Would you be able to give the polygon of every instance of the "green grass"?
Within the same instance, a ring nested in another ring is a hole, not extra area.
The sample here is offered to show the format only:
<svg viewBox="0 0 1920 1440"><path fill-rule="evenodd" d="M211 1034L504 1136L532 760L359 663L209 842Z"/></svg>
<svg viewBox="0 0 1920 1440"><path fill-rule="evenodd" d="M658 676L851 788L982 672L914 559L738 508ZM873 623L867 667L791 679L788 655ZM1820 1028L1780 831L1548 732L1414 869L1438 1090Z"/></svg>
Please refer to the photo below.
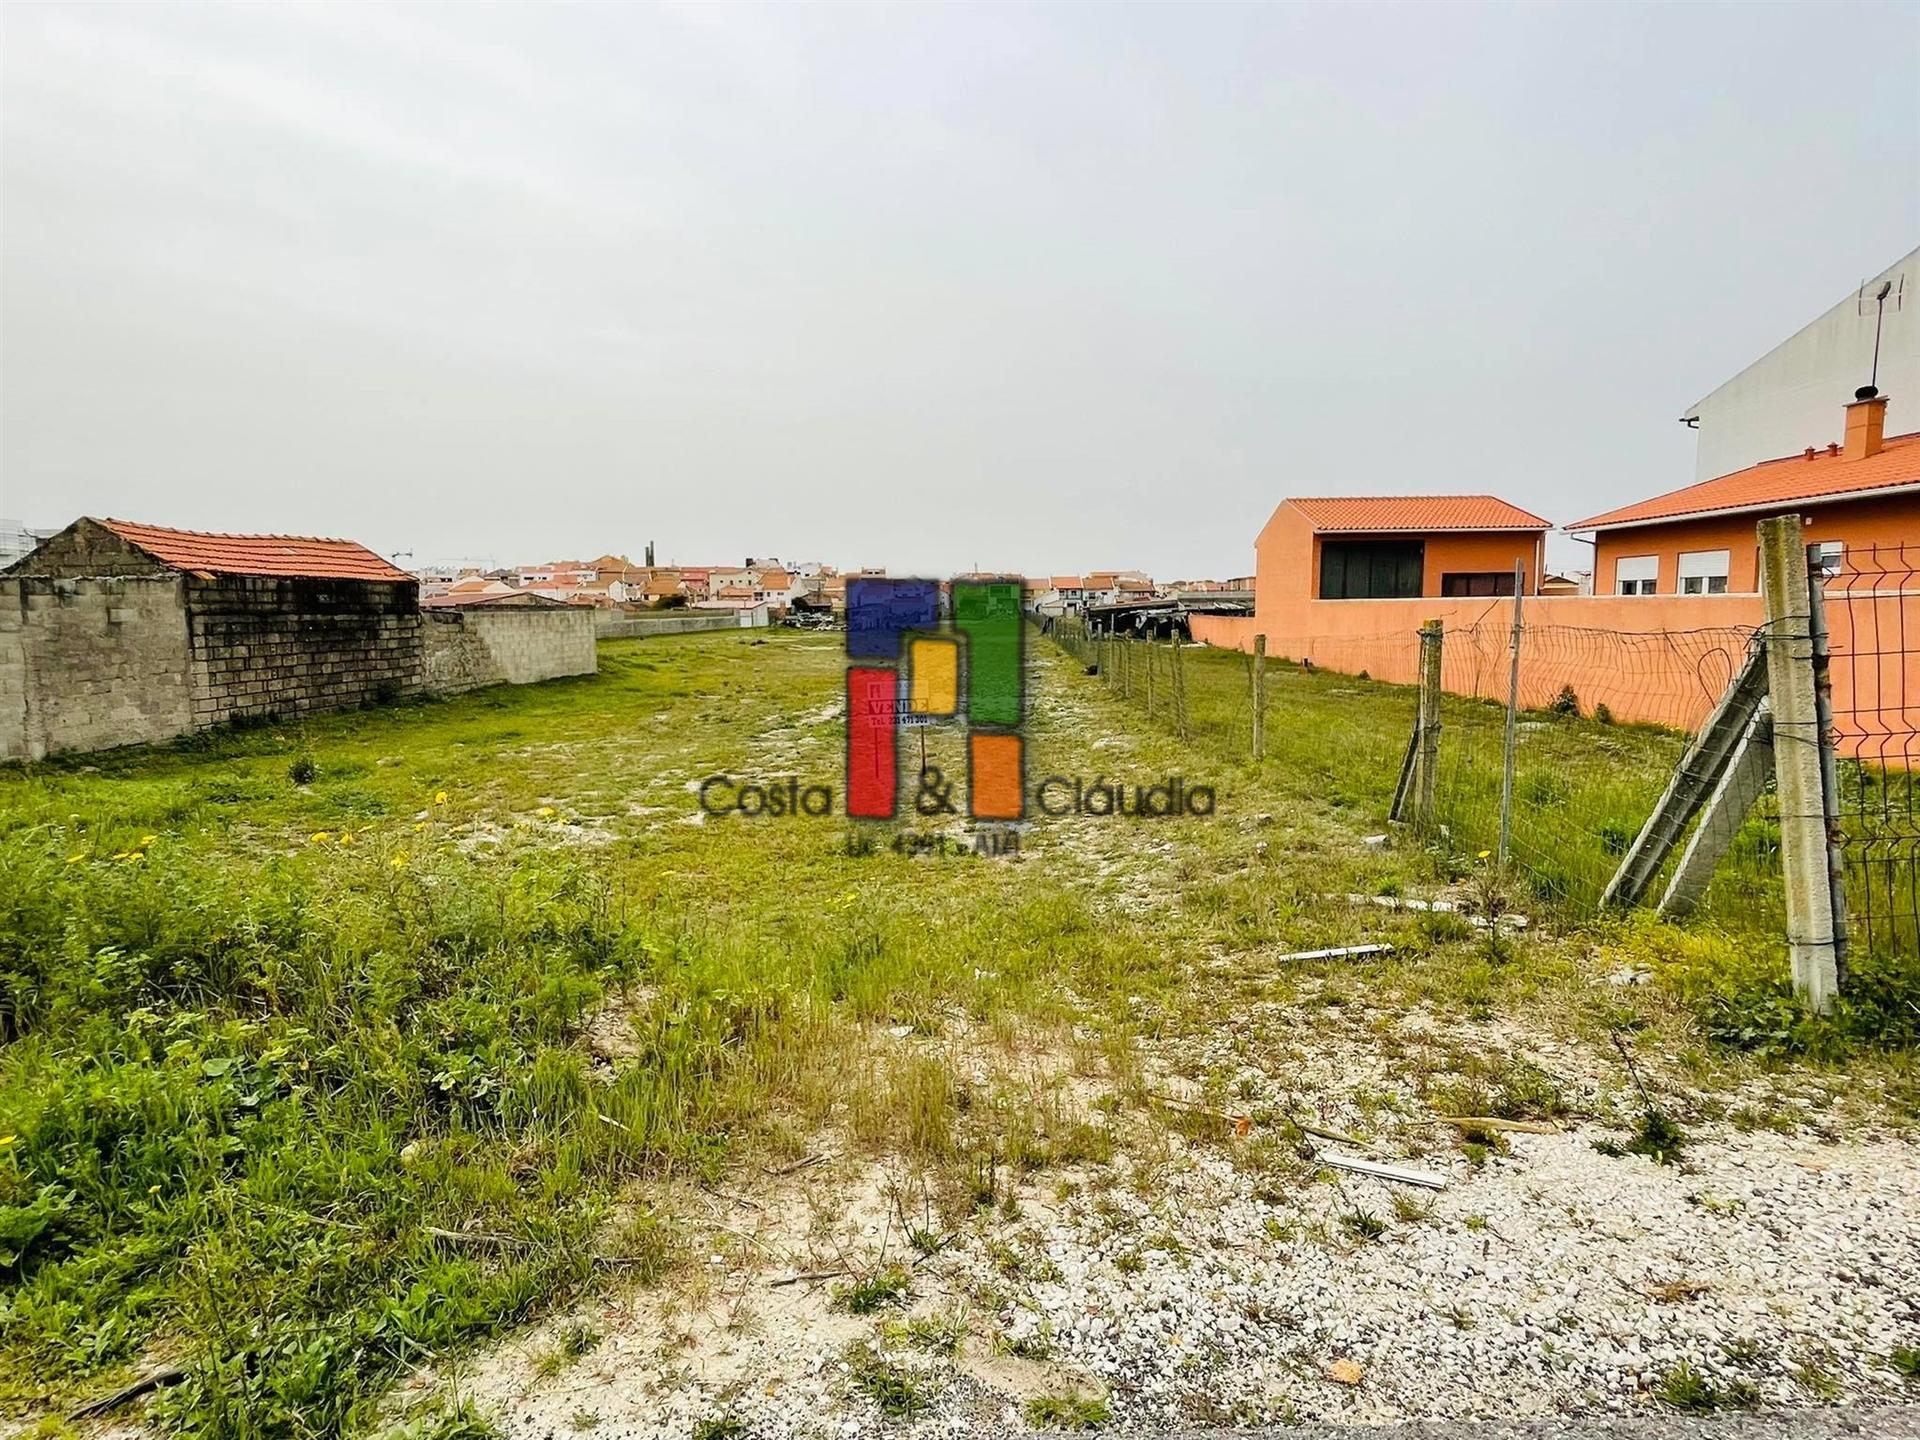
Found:
<svg viewBox="0 0 1920 1440"><path fill-rule="evenodd" d="M893 1266L833 1291L835 1303L854 1315L867 1315L888 1307L903 1304L910 1294L910 1278L903 1267Z"/></svg>
<svg viewBox="0 0 1920 1440"><path fill-rule="evenodd" d="M614 1204L630 1178L717 1173L778 1122L804 1130L848 1111L874 1140L954 1156L953 1082L938 1068L904 1072L874 1052L872 1026L937 1028L956 1012L985 1027L1098 1019L1165 981L1071 889L1005 865L849 854L843 821L682 823L694 808L685 784L711 773L816 772L838 788L839 732L816 713L838 693L839 655L797 642L705 637L605 645L600 677L200 738L187 745L0 772L0 1369L0 1403L32 1408L98 1392L154 1355L177 1359L189 1374L157 1403L161 1423L217 1435L326 1434L363 1428L390 1379L421 1358L511 1326L580 1292L605 1258L660 1272L661 1244ZM596 1072L582 1025L608 1004L632 1030L639 1057L611 1078ZM304 755L315 768L306 786L287 772Z"/></svg>
<svg viewBox="0 0 1920 1440"><path fill-rule="evenodd" d="M1028 1423L1038 1429L1082 1430L1096 1428L1107 1423L1111 1417L1110 1407L1104 1397L1073 1392L1038 1395L1028 1401L1025 1412Z"/></svg>
<svg viewBox="0 0 1920 1440"><path fill-rule="evenodd" d="M863 1343L855 1342L843 1354L854 1390L872 1400L886 1417L893 1419L908 1419L925 1411L930 1403L925 1382L911 1371L889 1360Z"/></svg>
<svg viewBox="0 0 1920 1440"><path fill-rule="evenodd" d="M156 1427L215 1436L327 1436L368 1431L391 1384L407 1370L565 1308L600 1285L677 1282L681 1242L666 1196L679 1178L711 1180L830 1128L870 1154L902 1157L936 1177L947 1227L1013 1200L1012 1183L1049 1166L1099 1165L1163 1110L1142 1092L1137 1047L1214 1031L1222 1005L1291 999L1319 973L1212 974L1211 959L1390 938L1398 950L1354 978L1370 997L1476 1018L1519 1005L1564 1010L1589 964L1575 947L1533 941L1499 964L1473 936L1413 915L1345 904L1344 894L1426 893L1439 878L1426 856L1366 850L1404 741L1393 706L1300 671L1287 679L1305 707L1261 767L1194 728L1185 742L1121 703L1051 646L1034 641L1038 684L1079 695L1092 719L1073 723L1043 708L1030 727L1030 773L1114 774L1113 735L1136 743L1126 780L1181 774L1219 787L1217 816L1074 833L1118 848L1086 855L1038 824L1019 863L905 854L854 843L844 819L691 820L697 782L714 773L841 783L838 637L723 634L603 644L599 676L198 737L187 744L0 770L0 1416L31 1418L93 1398L163 1360L187 1372L149 1408ZM1011 1055L1050 1050L1105 1087L1108 1107L1083 1114L1061 1098L1065 1080L1013 1062L982 1079L934 1044L951 1030ZM1553 1113L1550 1078L1465 1070L1499 1112ZM560 1335L554 1369L593 1348L585 1331ZM931 754L964 771L957 735L934 732ZM1342 974L1332 966L1312 1003L1337 1005ZM600 1048L609 1027L625 1041L616 1064Z"/></svg>
<svg viewBox="0 0 1920 1440"><path fill-rule="evenodd" d="M1708 1414L1728 1408L1750 1409L1759 1405L1760 1397L1756 1387L1749 1381L1737 1378L1724 1384L1696 1369L1690 1362L1684 1360L1664 1374L1654 1390L1656 1397L1669 1407L1685 1413Z"/></svg>
<svg viewBox="0 0 1920 1440"><path fill-rule="evenodd" d="M1505 908L1560 922L1596 923L1619 964L1652 969L1717 1044L1768 1054L1837 1059L1861 1043L1910 1052L1920 1040L1920 957L1909 936L1881 918L1875 937L1892 936L1892 948L1854 947L1852 985L1832 1017L1813 1017L1793 996L1784 955L1784 911L1778 865L1778 828L1769 796L1740 827L1695 920L1684 926L1661 924L1642 911L1625 920L1598 913L1599 897L1659 797L1684 749L1686 736L1674 730L1543 710L1523 712L1518 749L1510 874L1495 882L1477 856L1497 842L1505 712L1501 704L1448 694L1443 700L1438 810L1450 838L1438 864L1444 876L1498 889ZM1234 652L1188 646L1179 651L1180 686L1169 681L1175 661L1164 646L1082 640L1068 630L1057 642L1082 662L1102 664L1109 691L1161 729L1185 735L1188 750L1241 763L1262 779L1276 775L1362 828L1383 830L1416 709L1413 688L1268 659L1265 760L1252 766L1251 658ZM1842 765L1842 791L1899 813L1907 797L1900 776L1885 782L1896 793L1881 797L1878 782L1849 762ZM1430 915L1422 921L1435 941L1461 939L1455 915ZM1847 878L1858 911L1864 872L1854 865ZM1157 679L1149 708L1144 676L1150 665ZM1702 675L1720 673L1703 658Z"/></svg>

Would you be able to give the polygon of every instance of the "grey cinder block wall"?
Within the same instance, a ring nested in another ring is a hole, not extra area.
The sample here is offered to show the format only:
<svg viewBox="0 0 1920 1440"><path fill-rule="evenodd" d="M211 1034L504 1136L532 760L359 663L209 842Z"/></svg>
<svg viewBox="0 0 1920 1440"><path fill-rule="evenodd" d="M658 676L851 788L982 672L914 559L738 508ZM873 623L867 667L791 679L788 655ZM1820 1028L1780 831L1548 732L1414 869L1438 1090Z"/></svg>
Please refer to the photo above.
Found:
<svg viewBox="0 0 1920 1440"><path fill-rule="evenodd" d="M169 569L91 521L79 521L0 576L0 759L24 759L167 740L228 721L348 708L418 695L592 673L597 667L592 613L578 607L422 613L413 582L193 573Z"/></svg>
<svg viewBox="0 0 1920 1440"><path fill-rule="evenodd" d="M578 606L527 608L485 606L425 611L423 671L426 688L436 693L450 693L496 683L526 684L558 677L596 673L597 657L594 611Z"/></svg>

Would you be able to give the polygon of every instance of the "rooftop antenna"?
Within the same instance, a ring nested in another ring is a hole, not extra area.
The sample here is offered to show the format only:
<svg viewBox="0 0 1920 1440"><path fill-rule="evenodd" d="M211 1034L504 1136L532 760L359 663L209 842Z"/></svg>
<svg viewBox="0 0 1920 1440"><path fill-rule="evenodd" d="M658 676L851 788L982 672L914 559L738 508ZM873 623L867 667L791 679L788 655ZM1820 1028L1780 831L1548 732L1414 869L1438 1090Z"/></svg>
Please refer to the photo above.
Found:
<svg viewBox="0 0 1920 1440"><path fill-rule="evenodd" d="M1856 400L1874 399L1877 395L1877 371L1884 314L1884 303L1893 289L1891 279L1883 281L1876 293L1876 325L1870 383L1856 392Z"/></svg>

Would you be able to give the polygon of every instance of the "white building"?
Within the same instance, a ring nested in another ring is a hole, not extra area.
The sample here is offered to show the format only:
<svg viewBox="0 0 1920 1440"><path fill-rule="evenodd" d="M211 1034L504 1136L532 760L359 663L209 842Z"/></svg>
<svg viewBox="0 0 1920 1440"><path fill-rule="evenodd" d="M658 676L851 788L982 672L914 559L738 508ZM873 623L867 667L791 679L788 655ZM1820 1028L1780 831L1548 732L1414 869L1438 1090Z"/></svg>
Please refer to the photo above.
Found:
<svg viewBox="0 0 1920 1440"><path fill-rule="evenodd" d="M1697 427L1696 480L1711 479L1833 439L1836 407L1869 379L1872 368L1878 289L1887 284L1877 386L1909 415L1920 405L1920 251L1918 247L1698 402L1680 418Z"/></svg>

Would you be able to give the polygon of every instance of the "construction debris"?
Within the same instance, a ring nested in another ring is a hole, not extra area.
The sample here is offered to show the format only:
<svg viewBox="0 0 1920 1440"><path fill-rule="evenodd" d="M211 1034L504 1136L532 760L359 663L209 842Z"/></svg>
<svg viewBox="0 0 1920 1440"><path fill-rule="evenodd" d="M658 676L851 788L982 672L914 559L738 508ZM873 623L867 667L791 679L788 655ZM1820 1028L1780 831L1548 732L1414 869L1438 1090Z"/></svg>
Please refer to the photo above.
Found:
<svg viewBox="0 0 1920 1440"><path fill-rule="evenodd" d="M1366 944L1287 953L1274 958L1280 962L1326 960L1330 959L1355 958L1391 953L1395 947L1387 943Z"/></svg>
<svg viewBox="0 0 1920 1440"><path fill-rule="evenodd" d="M1444 1176L1433 1172L1382 1163L1334 1151L1322 1151L1317 1157L1320 1163L1384 1180L1421 1186L1437 1190L1446 1188L1447 1181Z"/></svg>
<svg viewBox="0 0 1920 1440"><path fill-rule="evenodd" d="M1484 1117L1439 1115L1436 1119L1462 1129L1489 1131L1502 1131L1533 1134L1559 1134L1562 1127L1549 1123L1507 1119L1496 1117Z"/></svg>

